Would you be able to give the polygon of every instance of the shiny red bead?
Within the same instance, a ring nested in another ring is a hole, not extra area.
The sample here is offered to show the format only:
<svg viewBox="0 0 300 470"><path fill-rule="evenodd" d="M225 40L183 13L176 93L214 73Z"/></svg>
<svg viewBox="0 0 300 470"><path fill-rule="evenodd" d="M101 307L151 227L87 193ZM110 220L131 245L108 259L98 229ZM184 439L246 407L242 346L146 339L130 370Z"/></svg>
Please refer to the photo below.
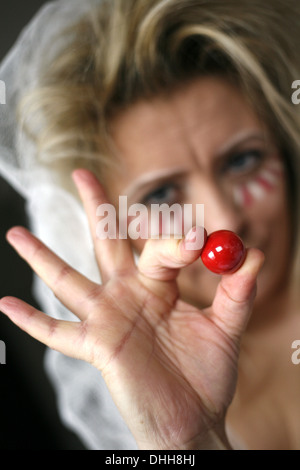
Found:
<svg viewBox="0 0 300 470"><path fill-rule="evenodd" d="M221 274L233 273L243 264L246 254L246 250L242 241L234 232L227 230L220 230L210 234L208 237L202 252L201 257L202 261L207 268L214 273Z"/></svg>

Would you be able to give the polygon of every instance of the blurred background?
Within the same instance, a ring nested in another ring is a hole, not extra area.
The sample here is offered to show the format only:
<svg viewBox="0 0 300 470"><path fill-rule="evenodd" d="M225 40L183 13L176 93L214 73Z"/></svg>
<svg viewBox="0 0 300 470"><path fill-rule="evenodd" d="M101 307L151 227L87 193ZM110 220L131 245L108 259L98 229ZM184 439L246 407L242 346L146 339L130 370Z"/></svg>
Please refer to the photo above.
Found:
<svg viewBox="0 0 300 470"><path fill-rule="evenodd" d="M57 412L55 394L43 368L43 359L45 347L14 326L4 315L0 313L0 339L6 343L6 365L0 365L0 450L84 450L84 446L74 434L63 426ZM0 252L1 260L0 283L0 296L12 295L20 298L38 307L31 294L32 273L25 263L19 258L5 240L5 232L14 225L28 226L24 209L24 201L0 176ZM14 43L21 31L45 2L41 0L12 0L1 3L0 28L0 61L4 57Z"/></svg>

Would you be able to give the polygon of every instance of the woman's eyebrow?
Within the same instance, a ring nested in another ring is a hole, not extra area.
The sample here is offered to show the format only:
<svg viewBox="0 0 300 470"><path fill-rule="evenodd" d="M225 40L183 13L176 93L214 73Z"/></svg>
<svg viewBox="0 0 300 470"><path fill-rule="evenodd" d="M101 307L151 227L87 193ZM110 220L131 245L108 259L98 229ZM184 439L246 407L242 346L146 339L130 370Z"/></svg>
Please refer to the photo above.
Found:
<svg viewBox="0 0 300 470"><path fill-rule="evenodd" d="M253 130L253 131L246 130L241 132L236 135L229 141L225 145L220 148L216 154L216 158L220 158L234 150L237 147L242 144L246 144L250 141L259 141L262 143L268 143L269 137L266 131Z"/></svg>
<svg viewBox="0 0 300 470"><path fill-rule="evenodd" d="M154 183L158 183L167 179L181 175L186 172L186 168L179 168L171 170L169 168L167 169L157 170L145 173L136 180L131 184L123 191L123 195L126 195L130 199L131 197L142 189L148 184Z"/></svg>

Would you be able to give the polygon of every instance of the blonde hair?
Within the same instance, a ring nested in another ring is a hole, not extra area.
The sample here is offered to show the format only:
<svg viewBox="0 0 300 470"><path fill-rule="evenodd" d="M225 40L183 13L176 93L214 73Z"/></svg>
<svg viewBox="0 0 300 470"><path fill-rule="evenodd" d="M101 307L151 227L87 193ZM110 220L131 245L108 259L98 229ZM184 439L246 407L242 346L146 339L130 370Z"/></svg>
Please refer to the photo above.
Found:
<svg viewBox="0 0 300 470"><path fill-rule="evenodd" d="M300 180L300 120L299 109L291 101L293 80L300 78L300 55L297 48L300 44L300 9L299 0L192 0L102 0L97 7L63 32L64 44L51 62L47 64L47 58L41 69L39 87L25 98L20 109L21 120L26 123L26 131L36 143L39 158L47 165L62 172L78 165L92 168L101 179L115 163L111 157L113 146L109 133L109 123L114 114L138 100L170 91L184 82L203 75L220 75L232 81L240 88L251 104L273 132L284 154L290 180L293 221L297 229L300 195L297 184ZM300 247L299 235L295 247Z"/></svg>

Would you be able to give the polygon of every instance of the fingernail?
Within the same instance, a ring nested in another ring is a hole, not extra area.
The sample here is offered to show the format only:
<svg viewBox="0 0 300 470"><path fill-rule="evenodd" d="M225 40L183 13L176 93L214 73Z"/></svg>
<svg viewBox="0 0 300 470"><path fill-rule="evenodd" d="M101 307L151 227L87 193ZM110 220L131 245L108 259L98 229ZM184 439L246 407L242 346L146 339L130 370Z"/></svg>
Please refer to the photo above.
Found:
<svg viewBox="0 0 300 470"><path fill-rule="evenodd" d="M191 228L187 234L185 238L185 248L188 250L199 250L203 248L206 236L206 232L204 228L202 227L196 226L192 228Z"/></svg>
<svg viewBox="0 0 300 470"><path fill-rule="evenodd" d="M193 227L187 234L185 240L186 238L186 241L191 243L195 241L197 236L197 227Z"/></svg>

